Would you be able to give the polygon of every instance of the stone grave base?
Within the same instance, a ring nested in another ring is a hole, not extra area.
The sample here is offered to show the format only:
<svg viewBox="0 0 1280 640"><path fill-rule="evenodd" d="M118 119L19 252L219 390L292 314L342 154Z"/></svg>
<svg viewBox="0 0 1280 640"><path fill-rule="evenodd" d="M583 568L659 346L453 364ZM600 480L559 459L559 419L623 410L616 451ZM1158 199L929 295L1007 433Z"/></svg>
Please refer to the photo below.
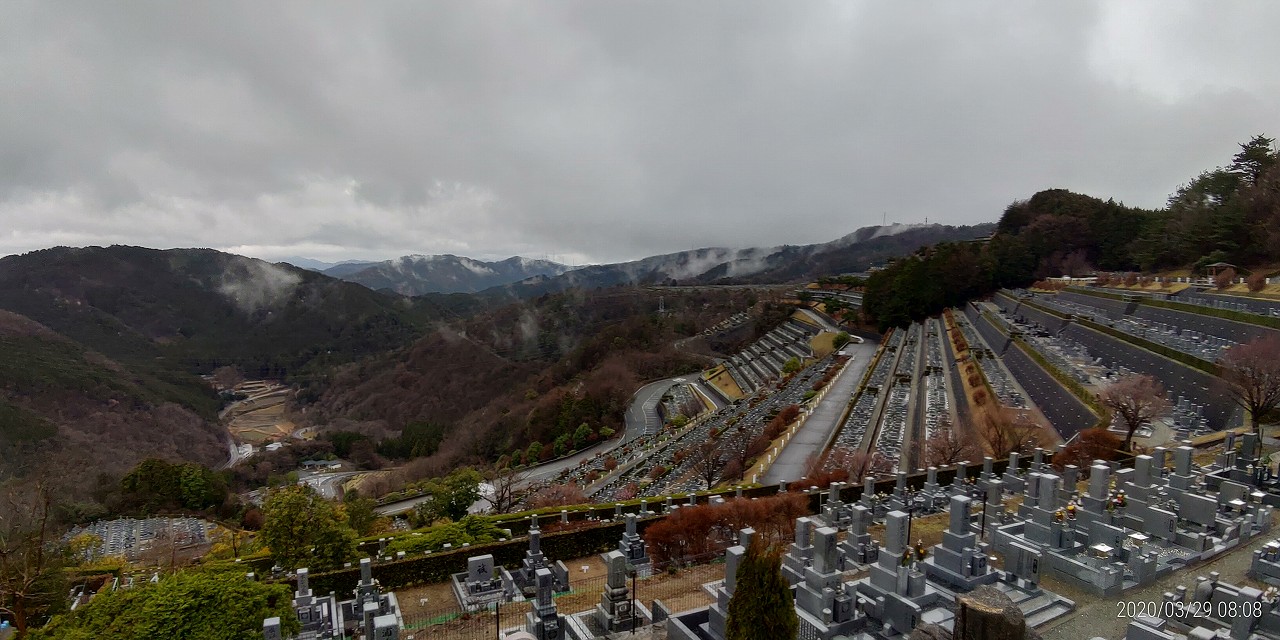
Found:
<svg viewBox="0 0 1280 640"><path fill-rule="evenodd" d="M452 590L461 608L468 612L475 612L487 609L495 602L505 602L506 599L502 588L480 595L474 595L468 594L465 584L468 574L464 572L452 574L451 582Z"/></svg>
<svg viewBox="0 0 1280 640"><path fill-rule="evenodd" d="M596 618L596 612L592 610L566 616L566 620L573 619L569 624L569 637L575 640L591 640L597 638L602 638L612 633L625 634L630 632L630 628L617 631L612 631L603 627ZM636 629L652 624L652 615L647 607L637 600L635 605L639 618L634 625ZM575 635L576 631L587 635Z"/></svg>

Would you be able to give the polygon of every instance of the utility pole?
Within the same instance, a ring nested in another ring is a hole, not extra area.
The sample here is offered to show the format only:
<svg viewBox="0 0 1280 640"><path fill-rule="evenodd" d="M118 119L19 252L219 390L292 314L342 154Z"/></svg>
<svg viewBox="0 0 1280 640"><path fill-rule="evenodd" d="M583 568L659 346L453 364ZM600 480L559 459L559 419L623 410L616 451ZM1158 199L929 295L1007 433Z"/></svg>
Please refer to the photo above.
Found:
<svg viewBox="0 0 1280 640"><path fill-rule="evenodd" d="M637 594L636 590L637 586L637 572L636 567L632 564L630 571L632 583L631 596L631 606L630 610L631 616L631 633L633 636L636 632L636 628L638 620L636 612L636 602Z"/></svg>
<svg viewBox="0 0 1280 640"><path fill-rule="evenodd" d="M983 492L982 514L981 519L981 533L980 540L985 540L986 522L986 518L987 510L986 505L989 498L989 487L986 487Z"/></svg>

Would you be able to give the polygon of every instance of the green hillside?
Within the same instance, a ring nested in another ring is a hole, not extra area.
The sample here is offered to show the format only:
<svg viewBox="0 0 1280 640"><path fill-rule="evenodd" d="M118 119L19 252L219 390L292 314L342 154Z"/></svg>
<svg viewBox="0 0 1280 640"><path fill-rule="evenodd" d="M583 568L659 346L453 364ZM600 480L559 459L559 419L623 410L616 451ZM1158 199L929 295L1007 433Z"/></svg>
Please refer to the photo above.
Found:
<svg viewBox="0 0 1280 640"><path fill-rule="evenodd" d="M237 364L250 376L285 376L401 346L418 337L422 323L445 312L432 302L387 295L308 271L205 249L160 250L114 246L77 249L61 247L0 259L0 308L23 314L111 358L128 363L144 363L151 371L208 371L225 364Z"/></svg>
<svg viewBox="0 0 1280 640"><path fill-rule="evenodd" d="M1133 271L1185 267L1198 271L1208 264L1224 261L1245 267L1280 261L1280 157L1271 138L1257 136L1244 144L1227 165L1206 171L1175 191L1163 209L1145 210L1060 189L1045 190L1007 207L990 241L979 243L946 243L930 246L874 274L868 281L864 302L866 314L880 327L901 326L1006 286L1024 286L1047 276L1080 275L1093 271Z"/></svg>

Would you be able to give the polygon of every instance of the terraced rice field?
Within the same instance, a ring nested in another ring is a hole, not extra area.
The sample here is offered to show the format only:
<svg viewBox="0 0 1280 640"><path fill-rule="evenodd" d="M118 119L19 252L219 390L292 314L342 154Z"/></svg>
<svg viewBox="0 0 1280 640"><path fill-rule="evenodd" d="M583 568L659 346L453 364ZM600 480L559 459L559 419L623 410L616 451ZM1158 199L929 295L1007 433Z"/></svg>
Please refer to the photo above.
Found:
<svg viewBox="0 0 1280 640"><path fill-rule="evenodd" d="M253 395L230 408L224 415L224 419L228 420L228 431L240 441L256 444L271 440L286 438L296 427L288 418L286 414L287 389L283 387L271 387L264 391Z"/></svg>

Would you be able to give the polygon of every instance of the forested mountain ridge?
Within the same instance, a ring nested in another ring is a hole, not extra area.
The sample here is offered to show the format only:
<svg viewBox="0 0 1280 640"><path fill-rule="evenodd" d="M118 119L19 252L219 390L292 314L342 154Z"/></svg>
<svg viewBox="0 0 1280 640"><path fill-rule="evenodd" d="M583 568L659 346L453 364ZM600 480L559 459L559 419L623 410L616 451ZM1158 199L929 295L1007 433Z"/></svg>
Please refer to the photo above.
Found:
<svg viewBox="0 0 1280 640"><path fill-rule="evenodd" d="M97 473L120 474L147 456L197 461L214 467L227 457L226 434L213 420L219 400L198 378L164 377L148 370L131 368L90 350L25 317L0 310L0 438L0 477L9 473L28 475L52 468L83 470L80 477L53 474L49 479L64 481L64 488L74 493L88 491Z"/></svg>
<svg viewBox="0 0 1280 640"><path fill-rule="evenodd" d="M1007 206L990 241L983 243L942 243L926 247L874 274L867 283L864 312L881 327L901 326L1002 287L1023 286L1041 278L1101 271L1145 271L1183 267L1198 272L1207 264L1224 261L1243 267L1280 262L1280 157L1271 138L1257 136L1242 145L1229 164L1203 173L1174 192L1163 209L1147 210L1060 189L1046 190Z"/></svg>
<svg viewBox="0 0 1280 640"><path fill-rule="evenodd" d="M285 376L309 366L318 368L401 346L416 338L427 321L445 314L433 302L386 295L309 271L205 249L157 250L123 246L75 248L59 247L0 259L0 307L29 317L90 348L123 362L141 361L178 370L206 372L224 364L236 364L249 376Z"/></svg>
<svg viewBox="0 0 1280 640"><path fill-rule="evenodd" d="M585 423L593 429L620 429L628 401L643 381L698 370L706 361L678 350L671 344L679 338L691 336L737 312L768 303L755 293L741 290L648 290L635 287L559 293L489 310L439 327L405 349L345 367L323 390L308 411L308 419L334 428L357 430L375 439L394 436L413 423L433 423L442 430L441 459L490 460L538 441L550 456L553 442ZM666 311L659 314L659 296Z"/></svg>

